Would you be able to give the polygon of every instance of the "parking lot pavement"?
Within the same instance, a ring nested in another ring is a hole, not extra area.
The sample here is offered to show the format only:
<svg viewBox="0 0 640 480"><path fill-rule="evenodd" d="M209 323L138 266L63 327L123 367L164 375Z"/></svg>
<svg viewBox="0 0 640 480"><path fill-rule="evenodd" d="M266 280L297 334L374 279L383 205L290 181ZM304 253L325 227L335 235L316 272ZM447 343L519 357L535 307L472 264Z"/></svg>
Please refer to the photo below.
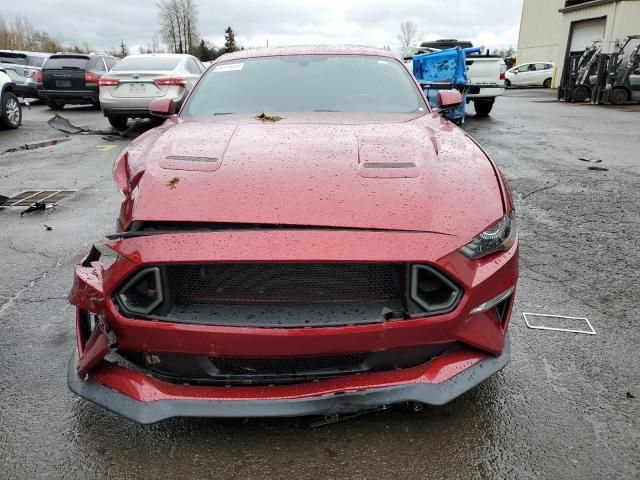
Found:
<svg viewBox="0 0 640 480"><path fill-rule="evenodd" d="M66 388L66 362L74 344L73 312L66 299L71 283L73 264L113 229L120 199L111 181L111 165L125 141L106 142L99 136L72 136L70 140L51 147L0 155L0 194L9 195L32 189L69 189L77 192L53 209L20 217L18 209L0 211L0 366L0 476L4 478L410 478L636 478L640 477L640 364L637 353L640 336L637 324L640 170L638 125L640 113L621 109L555 103L549 90L517 90L498 100L489 119L468 118L465 127L495 159L510 183L517 208L521 245L521 276L511 327L512 361L500 374L448 405L415 413L403 407L312 430L305 419L234 421L175 419L143 428L74 397ZM588 317L598 335L588 335L527 329L521 312L534 312ZM53 132L44 122L51 112L43 106L25 113L24 132L28 138L48 138ZM72 109L73 120L105 129L108 124L96 110ZM14 132L0 132L0 152L13 137ZM588 170L591 165L609 170Z"/></svg>

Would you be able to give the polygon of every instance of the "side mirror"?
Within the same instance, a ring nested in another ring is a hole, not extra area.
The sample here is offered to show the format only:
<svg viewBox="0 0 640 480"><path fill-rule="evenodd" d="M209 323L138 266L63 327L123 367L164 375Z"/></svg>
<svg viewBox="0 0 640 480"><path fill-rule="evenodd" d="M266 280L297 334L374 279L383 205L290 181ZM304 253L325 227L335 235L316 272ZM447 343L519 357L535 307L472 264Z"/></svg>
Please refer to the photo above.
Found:
<svg viewBox="0 0 640 480"><path fill-rule="evenodd" d="M149 106L149 110L152 116L166 117L176 114L176 109L175 102L171 99L156 99L151 102Z"/></svg>
<svg viewBox="0 0 640 480"><path fill-rule="evenodd" d="M442 90L437 92L437 111L441 111L461 106L463 102L463 98L461 93L457 90Z"/></svg>

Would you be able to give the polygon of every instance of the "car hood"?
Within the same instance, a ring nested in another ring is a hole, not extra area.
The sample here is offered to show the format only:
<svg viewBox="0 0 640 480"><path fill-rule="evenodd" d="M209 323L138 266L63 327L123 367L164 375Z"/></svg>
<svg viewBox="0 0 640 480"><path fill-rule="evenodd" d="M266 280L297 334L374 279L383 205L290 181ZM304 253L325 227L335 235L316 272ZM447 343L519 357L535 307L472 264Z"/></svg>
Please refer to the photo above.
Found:
<svg viewBox="0 0 640 480"><path fill-rule="evenodd" d="M479 147L462 131L437 115L364 115L317 114L313 116L288 115L278 121L260 121L251 117L236 116L208 121L176 120L148 132L130 145L126 152L127 178L137 185L125 199L119 224L120 231L128 229L133 221L152 222L202 222L281 225L434 232L465 237L473 236L504 215L502 194L493 165Z"/></svg>

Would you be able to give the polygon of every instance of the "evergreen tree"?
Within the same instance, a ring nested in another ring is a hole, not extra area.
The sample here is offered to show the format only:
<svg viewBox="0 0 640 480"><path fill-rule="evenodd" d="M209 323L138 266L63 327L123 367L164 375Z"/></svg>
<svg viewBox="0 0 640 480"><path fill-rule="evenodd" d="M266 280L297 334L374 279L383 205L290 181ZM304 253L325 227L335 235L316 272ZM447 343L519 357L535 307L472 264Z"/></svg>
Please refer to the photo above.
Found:
<svg viewBox="0 0 640 480"><path fill-rule="evenodd" d="M238 46L237 46L235 38L235 34L230 26L225 30L225 52L229 53L230 52L234 52L238 50Z"/></svg>

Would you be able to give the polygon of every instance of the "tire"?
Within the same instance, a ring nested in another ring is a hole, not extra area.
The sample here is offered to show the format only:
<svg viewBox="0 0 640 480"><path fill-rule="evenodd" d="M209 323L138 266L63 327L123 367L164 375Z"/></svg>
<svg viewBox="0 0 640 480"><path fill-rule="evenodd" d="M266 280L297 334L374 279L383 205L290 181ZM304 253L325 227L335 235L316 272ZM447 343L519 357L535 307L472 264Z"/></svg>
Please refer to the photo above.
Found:
<svg viewBox="0 0 640 480"><path fill-rule="evenodd" d="M551 83L552 79L550 78L546 78L548 79L545 79L542 85L543 88L551 88Z"/></svg>
<svg viewBox="0 0 640 480"><path fill-rule="evenodd" d="M475 100L474 103L476 113L476 117L487 117L490 113L493 107L494 101L490 100Z"/></svg>
<svg viewBox="0 0 640 480"><path fill-rule="evenodd" d="M107 117L109 122L113 128L118 130L122 130L126 129L128 119L127 117L119 116L109 116Z"/></svg>
<svg viewBox="0 0 640 480"><path fill-rule="evenodd" d="M589 88L583 85L582 85L575 88L572 93L572 98L573 102L581 103L586 101L591 95L591 92Z"/></svg>
<svg viewBox="0 0 640 480"><path fill-rule="evenodd" d="M616 105L622 105L626 103L629 99L629 95L627 90L623 88L616 88L611 91L609 99L611 104Z"/></svg>
<svg viewBox="0 0 640 480"><path fill-rule="evenodd" d="M65 104L63 103L59 103L55 101L51 100L47 100L46 103L47 106L52 110L61 110L64 108Z"/></svg>
<svg viewBox="0 0 640 480"><path fill-rule="evenodd" d="M22 110L20 104L16 95L11 92L5 92L3 95L1 100L0 123L3 127L11 129L16 129L20 126L22 119Z"/></svg>
<svg viewBox="0 0 640 480"><path fill-rule="evenodd" d="M511 82L509 80L505 80L505 88L511 88Z"/></svg>

